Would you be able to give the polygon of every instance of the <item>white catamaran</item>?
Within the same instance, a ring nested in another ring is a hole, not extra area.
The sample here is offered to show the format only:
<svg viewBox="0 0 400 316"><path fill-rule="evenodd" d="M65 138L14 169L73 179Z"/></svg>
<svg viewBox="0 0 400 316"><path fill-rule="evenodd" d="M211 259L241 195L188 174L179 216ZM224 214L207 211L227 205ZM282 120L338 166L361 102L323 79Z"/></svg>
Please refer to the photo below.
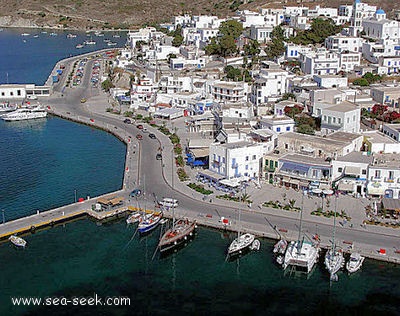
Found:
<svg viewBox="0 0 400 316"><path fill-rule="evenodd" d="M302 200L302 206L300 212L300 220L298 240L296 241L291 241L286 250L282 266L283 266L284 271L287 267L291 266L299 270L309 273L311 272L315 264L318 260L319 254L319 244L304 240L304 237L301 237L303 204L304 195L303 193Z"/></svg>

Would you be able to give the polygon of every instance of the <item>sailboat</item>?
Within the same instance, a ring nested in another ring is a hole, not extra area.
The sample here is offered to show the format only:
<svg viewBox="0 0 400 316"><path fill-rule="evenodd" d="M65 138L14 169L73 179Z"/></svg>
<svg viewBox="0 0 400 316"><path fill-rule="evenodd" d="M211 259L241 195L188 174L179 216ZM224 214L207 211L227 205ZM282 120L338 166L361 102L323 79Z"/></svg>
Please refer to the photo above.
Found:
<svg viewBox="0 0 400 316"><path fill-rule="evenodd" d="M325 265L328 270L329 271L331 280L337 280L337 278L336 273L343 267L344 263L344 257L342 252L341 249L337 249L335 243L335 237L336 221L337 199L336 195L335 199L334 224L332 240L332 245L330 249L326 252L325 259Z"/></svg>
<svg viewBox="0 0 400 316"><path fill-rule="evenodd" d="M239 219L238 217L239 226L237 238L234 239L229 246L228 251L228 257L230 258L243 254L247 251L248 251L255 239L255 235L249 233L241 234L240 231L240 218L241 212L239 209Z"/></svg>
<svg viewBox="0 0 400 316"><path fill-rule="evenodd" d="M186 218L178 219L180 220L175 221L175 205L173 205L172 212L173 216L172 217L172 227L165 232L160 239L158 246L161 254L166 253L169 251L176 249L188 241L192 237L194 236L194 232L196 227L196 221L190 221Z"/></svg>
<svg viewBox="0 0 400 316"><path fill-rule="evenodd" d="M311 272L315 264L318 260L319 254L319 248L318 244L308 241L304 240L304 235L302 238L302 216L303 208L304 192L302 198L302 206L300 212L300 218L299 233L297 241L291 241L286 250L282 266L284 270L288 267L291 266L307 273Z"/></svg>

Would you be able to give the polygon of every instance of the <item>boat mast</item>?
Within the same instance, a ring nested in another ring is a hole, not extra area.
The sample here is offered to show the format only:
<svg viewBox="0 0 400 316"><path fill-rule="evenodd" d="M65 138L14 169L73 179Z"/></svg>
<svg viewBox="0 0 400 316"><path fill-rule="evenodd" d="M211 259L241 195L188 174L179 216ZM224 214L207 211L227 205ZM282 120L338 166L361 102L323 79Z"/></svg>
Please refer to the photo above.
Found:
<svg viewBox="0 0 400 316"><path fill-rule="evenodd" d="M337 204L337 196L335 193L335 202L334 219L334 224L332 240L332 253L333 251L332 255L334 254L335 250L335 240L334 242L335 237L336 221Z"/></svg>
<svg viewBox="0 0 400 316"><path fill-rule="evenodd" d="M297 249L298 253L300 253L302 245L301 237L302 225L302 215L303 211L304 197L305 192L303 191L301 203L300 218L299 232L298 236Z"/></svg>

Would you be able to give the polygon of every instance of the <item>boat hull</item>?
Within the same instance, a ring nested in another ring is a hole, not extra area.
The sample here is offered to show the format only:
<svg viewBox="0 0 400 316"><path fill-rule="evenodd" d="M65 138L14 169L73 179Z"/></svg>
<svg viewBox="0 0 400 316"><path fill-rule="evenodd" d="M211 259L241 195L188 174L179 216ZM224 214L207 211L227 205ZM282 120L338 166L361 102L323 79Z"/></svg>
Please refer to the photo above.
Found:
<svg viewBox="0 0 400 316"><path fill-rule="evenodd" d="M185 222L183 219L182 222L178 222L174 229L170 229L166 231L160 240L159 247L160 253L167 253L175 250L181 247L187 242L194 237L196 224L195 222Z"/></svg>

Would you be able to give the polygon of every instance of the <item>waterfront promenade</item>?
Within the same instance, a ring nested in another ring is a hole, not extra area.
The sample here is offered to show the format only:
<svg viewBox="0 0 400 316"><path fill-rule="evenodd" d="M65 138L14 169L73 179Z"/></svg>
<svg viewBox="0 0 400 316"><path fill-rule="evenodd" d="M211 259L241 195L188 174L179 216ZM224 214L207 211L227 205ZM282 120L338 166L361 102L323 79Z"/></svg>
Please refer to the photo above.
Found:
<svg viewBox="0 0 400 316"><path fill-rule="evenodd" d="M139 131L135 126L124 124L123 117L106 111L109 106L108 95L98 89L86 88L64 88L65 76L54 88L53 94L50 98L41 100L49 109L49 113L67 119L105 130L113 134L127 145L123 184L121 190L111 194L125 197L124 207L132 206L137 202L129 198L129 193L133 188L141 187L146 195L138 200L147 198L147 203L151 203L151 194L157 189L166 196L179 196L180 206L176 211L179 215L194 219L200 224L221 229L238 230L237 210L242 208L242 231L252 232L257 235L276 239L281 235L289 239L298 239L299 212L287 211L263 207L261 203L271 200L295 199L298 207L302 198L300 192L277 187L267 184L261 184L261 188L251 184L245 192L251 196L252 205L216 199L217 192L206 198L199 193L189 188L186 183L180 182L176 174L172 152L173 148L169 138L151 126L146 126L149 132L156 134L158 140L153 144L146 138L140 142L135 138ZM354 249L371 258L400 263L400 255L396 251L400 246L400 230L377 226L361 226L365 218L364 207L370 202L365 199L357 199L343 195L338 202L338 210L345 209L347 214L352 218L351 222L338 224L336 236L337 244L346 251L350 242L354 245ZM84 215L96 201L97 197L52 210L46 211L0 225L0 238L23 231L30 231L32 227L51 226L58 222ZM321 198L306 196L304 200L303 225L303 233L310 237L317 232L321 236L322 246L327 247L331 242L333 220L311 215L311 211L322 203ZM81 56L58 62L66 65L67 72L72 70L72 64ZM184 133L184 121L180 118L174 123L178 133ZM163 148L163 157L161 165L154 158L157 148ZM225 226L220 222L221 216L228 217L231 225ZM193 182L196 170L187 169ZM381 248L387 249L386 255L378 254ZM160 172L157 178L151 175L150 169L155 172ZM79 103L82 97L87 99L86 104ZM188 135L181 134L182 139Z"/></svg>

